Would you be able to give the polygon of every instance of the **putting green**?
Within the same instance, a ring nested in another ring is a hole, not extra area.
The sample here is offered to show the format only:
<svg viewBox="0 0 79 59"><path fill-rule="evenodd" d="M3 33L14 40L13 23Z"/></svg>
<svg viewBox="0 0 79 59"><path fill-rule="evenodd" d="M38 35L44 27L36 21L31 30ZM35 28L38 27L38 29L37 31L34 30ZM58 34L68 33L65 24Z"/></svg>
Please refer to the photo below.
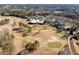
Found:
<svg viewBox="0 0 79 59"><path fill-rule="evenodd" d="M48 47L53 48L58 48L62 47L62 43L58 42L50 42L46 45L48 45Z"/></svg>

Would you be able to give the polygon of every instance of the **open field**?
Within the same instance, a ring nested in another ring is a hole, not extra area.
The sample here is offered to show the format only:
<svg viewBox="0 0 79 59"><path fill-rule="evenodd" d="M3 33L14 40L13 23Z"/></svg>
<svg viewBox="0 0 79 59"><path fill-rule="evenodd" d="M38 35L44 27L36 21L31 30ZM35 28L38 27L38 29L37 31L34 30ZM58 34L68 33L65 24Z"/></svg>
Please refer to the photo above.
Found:
<svg viewBox="0 0 79 59"><path fill-rule="evenodd" d="M14 55L19 53L20 52L21 52L26 49L26 47L29 43L29 48L27 49L31 49L30 48L34 49L31 47L35 47L34 46L30 46L36 41L40 42L39 43L39 46L34 51L28 54L35 55L41 55L39 54L43 55L47 54L46 55L52 54L50 55L55 55L56 53L56 55L61 51L65 51L65 45L66 47L68 43L67 41L67 37L62 37L66 35L67 34L63 31L61 32L57 32L58 30L57 28L50 26L47 24L39 25L41 24L28 24L28 23L27 19L21 18L10 16L0 16L0 21L1 21L5 24L1 24L0 27L0 32L4 34L6 32L10 33L11 34L13 38L9 37L11 38L7 37L11 40L9 40L6 39L3 41L3 39L1 37L3 35L1 34L0 33L0 37L2 40L2 41L0 41L1 42L4 42L4 43L0 43L1 47L0 45L0 54L3 54L1 55L5 54L8 55L6 54L10 54ZM79 53L79 49L78 51L79 45L78 47L75 43L77 42L75 42L73 46L75 46L75 49L77 53ZM7 20L4 19L9 19L8 21L10 22L6 23L8 22L4 22ZM61 53L63 54L66 52ZM12 49L12 50L9 49L13 48ZM6 40L7 40L8 41L5 41ZM67 54L69 54L68 52Z"/></svg>
<svg viewBox="0 0 79 59"><path fill-rule="evenodd" d="M33 42L36 40L38 40L40 44L37 50L36 50L32 53L30 54L38 54L35 52L39 51L39 54L42 54L40 53L45 54L46 51L48 52L46 54L52 54L49 52L56 52L56 53L61 50L63 49L59 47L61 47L61 43L62 45L63 46L68 43L66 42L65 38L63 41L62 38L60 38L57 34L56 36L55 29L53 30L55 31L53 31L51 26L45 25L28 25L32 27L31 32L29 33L30 34L24 37L22 35L23 32L12 31L13 28L18 26L18 23L21 22L28 24L27 23L25 20L27 19L16 18L18 17L13 17L9 16L11 17L7 16L0 16L0 20L8 18L6 19L10 19L10 23L4 25L0 25L0 30L1 28L0 32L1 31L5 29L8 29L10 33L12 33L14 36L13 40L13 44L12 44L14 48L11 54L16 54L24 49L25 49L25 45L30 42L32 43ZM55 43L51 44L49 43L50 41L53 42L60 42L60 43ZM51 46L52 47L53 45L54 49L52 48L50 48L50 47ZM27 28L26 26L26 30L27 32ZM16 22L16 24L13 23ZM0 52L2 51L1 49ZM56 44L56 46L54 45ZM50 46L48 47L46 46Z"/></svg>

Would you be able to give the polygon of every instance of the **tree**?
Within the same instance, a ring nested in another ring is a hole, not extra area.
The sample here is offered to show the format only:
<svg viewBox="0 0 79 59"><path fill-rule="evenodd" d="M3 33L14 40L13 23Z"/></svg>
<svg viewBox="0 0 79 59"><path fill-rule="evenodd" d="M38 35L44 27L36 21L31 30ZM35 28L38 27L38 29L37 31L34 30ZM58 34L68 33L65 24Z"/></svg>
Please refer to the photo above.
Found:
<svg viewBox="0 0 79 59"><path fill-rule="evenodd" d="M71 54L71 56L72 54L78 54L76 53L75 48L70 45L73 45L73 44L71 44L73 42L70 40L75 39L78 40L78 35L77 32L74 34L75 31L75 28L71 28L69 32L68 40L67 41L68 42L68 46ZM74 49L72 50L72 49ZM74 50L74 51L73 51Z"/></svg>

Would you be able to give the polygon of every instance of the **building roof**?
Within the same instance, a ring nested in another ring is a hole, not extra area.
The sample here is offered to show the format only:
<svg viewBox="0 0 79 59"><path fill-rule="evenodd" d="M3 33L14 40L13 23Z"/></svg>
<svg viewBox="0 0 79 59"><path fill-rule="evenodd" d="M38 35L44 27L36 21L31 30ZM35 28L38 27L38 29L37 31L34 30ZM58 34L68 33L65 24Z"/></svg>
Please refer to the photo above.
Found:
<svg viewBox="0 0 79 59"><path fill-rule="evenodd" d="M45 19L43 18L30 18L29 21L31 23L44 23Z"/></svg>

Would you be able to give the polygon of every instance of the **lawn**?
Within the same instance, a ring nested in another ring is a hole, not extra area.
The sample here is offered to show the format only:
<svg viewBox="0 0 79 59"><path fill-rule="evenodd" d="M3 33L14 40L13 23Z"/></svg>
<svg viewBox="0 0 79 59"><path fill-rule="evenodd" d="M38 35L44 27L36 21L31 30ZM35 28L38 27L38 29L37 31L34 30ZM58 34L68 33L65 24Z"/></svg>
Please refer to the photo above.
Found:
<svg viewBox="0 0 79 59"><path fill-rule="evenodd" d="M63 45L59 42L50 42L46 45L48 45L48 47L53 48L61 48L62 46Z"/></svg>

